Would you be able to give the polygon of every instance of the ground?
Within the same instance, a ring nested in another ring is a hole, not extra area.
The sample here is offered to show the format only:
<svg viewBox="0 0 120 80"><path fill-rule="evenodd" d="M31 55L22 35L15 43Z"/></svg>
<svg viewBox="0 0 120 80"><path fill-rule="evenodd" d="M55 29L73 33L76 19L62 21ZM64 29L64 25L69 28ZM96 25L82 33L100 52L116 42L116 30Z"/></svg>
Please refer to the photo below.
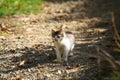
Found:
<svg viewBox="0 0 120 80"><path fill-rule="evenodd" d="M107 9L108 4L99 4L100 1L89 1L85 0L71 1L49 1L49 0L45 2L40 13L38 14L26 14L20 15L6 16L0 19L1 28L0 41L1 48L0 55L0 79L3 80L17 80L15 79L22 80L70 80L95 80L105 74L104 72L100 73L100 72L105 69L101 68L107 63L103 64L102 62L105 61L105 57L103 55L101 59L100 53L101 54L105 53L101 51L104 51L109 52L111 43L112 32L109 31L112 29L111 19L110 15ZM55 52L51 37L51 29L57 28L62 27L60 26L66 27L67 30L73 32L75 36L76 40L74 52L74 55L71 57L69 57L69 66L63 66L55 61ZM104 7L105 9L102 8Z"/></svg>

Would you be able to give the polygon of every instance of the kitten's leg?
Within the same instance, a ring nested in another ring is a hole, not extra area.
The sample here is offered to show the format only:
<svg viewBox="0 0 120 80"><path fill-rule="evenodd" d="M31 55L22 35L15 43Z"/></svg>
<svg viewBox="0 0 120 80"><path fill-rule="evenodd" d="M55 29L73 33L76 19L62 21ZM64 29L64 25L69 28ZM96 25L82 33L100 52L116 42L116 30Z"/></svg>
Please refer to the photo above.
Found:
<svg viewBox="0 0 120 80"><path fill-rule="evenodd" d="M60 62L61 62L61 56L60 52L58 48L56 48L56 53L57 61Z"/></svg>
<svg viewBox="0 0 120 80"><path fill-rule="evenodd" d="M66 66L68 65L68 56L69 50L65 49L64 52L63 57L63 61L64 59L63 65Z"/></svg>
<svg viewBox="0 0 120 80"><path fill-rule="evenodd" d="M75 45L73 44L70 51L69 56L73 56L73 50Z"/></svg>

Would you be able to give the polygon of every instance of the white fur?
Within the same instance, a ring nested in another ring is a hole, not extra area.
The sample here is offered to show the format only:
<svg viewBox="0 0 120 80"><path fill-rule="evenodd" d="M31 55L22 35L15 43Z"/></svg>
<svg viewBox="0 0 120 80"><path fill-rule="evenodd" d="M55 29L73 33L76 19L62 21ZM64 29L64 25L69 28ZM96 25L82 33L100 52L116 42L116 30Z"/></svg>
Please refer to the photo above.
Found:
<svg viewBox="0 0 120 80"><path fill-rule="evenodd" d="M62 41L61 40L61 44L65 46L65 51L63 55L63 57L64 61L68 61L68 56L73 49L74 47L74 43L70 41L70 40L64 33L64 37Z"/></svg>
<svg viewBox="0 0 120 80"><path fill-rule="evenodd" d="M58 42L55 42L56 52L57 59L60 63L62 59L67 62L68 61L68 57L69 53L73 50L74 46L74 40L71 41L70 37L66 36L65 32L64 35L64 39L63 37L62 41ZM64 51L63 51L59 49L64 48ZM63 57L61 59L61 55L63 54ZM74 36L72 36L72 39L74 39Z"/></svg>

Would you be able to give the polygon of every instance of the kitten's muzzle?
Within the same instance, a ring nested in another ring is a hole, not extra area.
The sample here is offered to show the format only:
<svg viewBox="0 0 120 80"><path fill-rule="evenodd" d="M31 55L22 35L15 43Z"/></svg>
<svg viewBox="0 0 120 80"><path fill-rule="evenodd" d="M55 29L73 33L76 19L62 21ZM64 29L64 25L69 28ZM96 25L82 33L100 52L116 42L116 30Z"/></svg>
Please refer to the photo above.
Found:
<svg viewBox="0 0 120 80"><path fill-rule="evenodd" d="M60 40L60 36L55 36L55 41L59 41Z"/></svg>

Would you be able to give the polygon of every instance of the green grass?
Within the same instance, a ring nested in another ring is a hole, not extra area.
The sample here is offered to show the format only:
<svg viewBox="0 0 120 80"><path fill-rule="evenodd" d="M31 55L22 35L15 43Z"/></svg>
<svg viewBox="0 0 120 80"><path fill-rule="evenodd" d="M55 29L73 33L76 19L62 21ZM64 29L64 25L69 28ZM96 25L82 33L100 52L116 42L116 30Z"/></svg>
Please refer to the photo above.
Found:
<svg viewBox="0 0 120 80"><path fill-rule="evenodd" d="M26 13L24 14L29 13L36 13L40 12L41 8L42 3L43 5L43 0L0 0L0 17L6 15L21 14L22 14Z"/></svg>

